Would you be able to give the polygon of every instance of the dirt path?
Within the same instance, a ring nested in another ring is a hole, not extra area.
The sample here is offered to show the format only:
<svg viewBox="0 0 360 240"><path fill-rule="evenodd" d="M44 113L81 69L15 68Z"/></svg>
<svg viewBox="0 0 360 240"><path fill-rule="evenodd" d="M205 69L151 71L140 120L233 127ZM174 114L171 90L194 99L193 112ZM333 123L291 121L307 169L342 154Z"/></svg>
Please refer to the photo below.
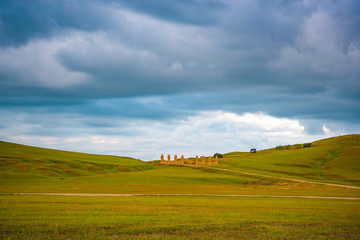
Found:
<svg viewBox="0 0 360 240"><path fill-rule="evenodd" d="M311 196L292 196L270 195L235 195L213 194L114 194L94 193L0 193L0 195L7 195L28 196L26 195L35 196L33 195L40 196L74 196L97 197L125 197L148 196L188 196L211 197L236 197L257 198L291 198L314 199L322 199L345 200L360 200L360 198L354 197L333 197Z"/></svg>
<svg viewBox="0 0 360 240"><path fill-rule="evenodd" d="M220 168L208 167L199 165L193 166L195 165L186 165L184 166L195 168L207 168L209 169L223 171L237 173L247 175L258 176L267 178L271 178L285 180L297 182L307 183L316 184L326 185L331 186L341 187L345 188L358 189L360 190L360 187L346 185L329 183L322 182L318 182L303 180L296 179L284 177L280 177L267 175L252 173L240 171L226 169Z"/></svg>

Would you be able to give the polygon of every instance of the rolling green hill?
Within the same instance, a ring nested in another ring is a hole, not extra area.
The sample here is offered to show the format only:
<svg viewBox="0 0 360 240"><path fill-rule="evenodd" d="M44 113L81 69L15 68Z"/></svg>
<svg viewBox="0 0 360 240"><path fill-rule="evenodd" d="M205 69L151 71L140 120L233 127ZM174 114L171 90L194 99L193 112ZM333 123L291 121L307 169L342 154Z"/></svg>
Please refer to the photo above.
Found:
<svg viewBox="0 0 360 240"><path fill-rule="evenodd" d="M301 144L274 148L261 151L254 153L234 152L225 154L218 167L264 174L268 175L310 180L339 183L360 186L360 134L349 135L320 140L312 143L311 147L304 148Z"/></svg>
<svg viewBox="0 0 360 240"><path fill-rule="evenodd" d="M312 147L306 148L285 150L271 149L258 152L254 154L237 152L225 154L225 158L220 159L220 164L210 168L190 167L175 165L168 166L158 165L156 161L150 163L124 157L87 154L47 149L27 146L0 141L0 193L24 193L28 192L71 193L130 193L153 194L163 193L168 194L254 194L277 195L351 196L359 196L360 192L358 189L347 189L331 186L302 183L273 178L247 175L221 171L214 168L224 168L264 174L272 176L283 176L295 178L340 183L351 185L359 185L359 135L353 135L314 142Z"/></svg>
<svg viewBox="0 0 360 240"><path fill-rule="evenodd" d="M64 177L87 176L110 173L121 172L129 172L147 170L154 168L155 167L142 161L124 157L109 156L71 152L34 147L0 141L0 171L2 176L15 177L23 177L27 176L32 177L46 177L50 176L55 177Z"/></svg>
<svg viewBox="0 0 360 240"><path fill-rule="evenodd" d="M176 166L166 167L129 158L112 156L88 154L40 148L16 144L0 141L0 192L58 192L81 193L215 193L236 193L238 185L259 180L249 177L239 177L224 173L216 173Z"/></svg>
<svg viewBox="0 0 360 240"><path fill-rule="evenodd" d="M298 178L344 182L350 185L358 185L359 173L359 134L314 142L310 148L298 148L290 145L288 150L270 149L253 153L226 153L219 165L203 168L198 166L158 165L156 161L148 163L130 158L77 153L32 147L4 142L0 142L0 239L160 239L293 239L359 239L359 201L340 199L313 199L289 198L285 196L360 197L360 189L300 182L228 172L216 168L238 169L243 171ZM115 197L107 196L44 196L36 193L126 193L155 194L155 196ZM243 194L251 197L235 197L231 194ZM176 196L160 196L156 194L181 194ZM37 195L24 195L20 193L34 193ZM256 197L261 195L278 197ZM208 194L221 194L215 197Z"/></svg>

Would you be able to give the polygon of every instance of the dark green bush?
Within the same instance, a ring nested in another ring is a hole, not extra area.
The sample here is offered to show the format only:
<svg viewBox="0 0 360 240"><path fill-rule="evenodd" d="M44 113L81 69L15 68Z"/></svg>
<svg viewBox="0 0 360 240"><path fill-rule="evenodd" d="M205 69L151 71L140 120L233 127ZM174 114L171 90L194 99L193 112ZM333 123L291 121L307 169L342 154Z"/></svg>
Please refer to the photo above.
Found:
<svg viewBox="0 0 360 240"><path fill-rule="evenodd" d="M219 153L215 153L214 155L214 159L217 155L218 158L223 158L223 155Z"/></svg>
<svg viewBox="0 0 360 240"><path fill-rule="evenodd" d="M292 149L307 148L312 146L312 144L310 143L303 143L305 144L301 144L287 145L280 145L276 146L276 149L279 150L283 150L287 149L288 150Z"/></svg>

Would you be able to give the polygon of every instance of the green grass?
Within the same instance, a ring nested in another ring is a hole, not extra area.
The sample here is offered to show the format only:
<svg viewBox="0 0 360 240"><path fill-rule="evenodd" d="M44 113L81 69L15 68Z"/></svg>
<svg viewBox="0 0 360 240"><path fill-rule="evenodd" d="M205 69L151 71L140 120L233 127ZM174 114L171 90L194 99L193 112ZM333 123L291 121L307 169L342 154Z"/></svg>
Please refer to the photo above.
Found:
<svg viewBox="0 0 360 240"><path fill-rule="evenodd" d="M285 181L272 181L268 179L256 178L233 174L217 173L185 168L163 167L157 169L140 172L134 172L98 175L87 177L68 177L63 179L51 177L43 178L9 179L1 179L0 184L0 192L6 193L19 192L32 192L39 193L43 192L68 193L143 193L147 194L166 193L173 194L177 193L196 194L237 194L290 195L331 196L337 196L360 197L360 190L354 189L347 189L336 187L302 183L297 183Z"/></svg>
<svg viewBox="0 0 360 240"><path fill-rule="evenodd" d="M144 162L129 158L78 153L31 147L15 144L0 142L0 192L4 193L23 192L38 192L93 193L177 193L200 194L245 194L288 195L338 196L345 196L360 197L360 191L355 189L346 189L335 187L293 182L276 179L258 177L217 171L213 169L195 169L177 166L161 166ZM223 160L232 163L237 159L227 158ZM237 165L220 165L227 167L233 167ZM257 157L265 154L258 152ZM66 166L69 171L62 171Z"/></svg>
<svg viewBox="0 0 360 240"><path fill-rule="evenodd" d="M202 239L360 239L360 200L293 199L283 198L204 197L194 196L91 197L61 196L18 196L0 195L0 239ZM212 168L192 168L184 166L160 166L156 162L148 163L129 158L78 153L31 147L4 142L0 142L0 193L32 192L39 193L112 193L169 194L218 194L304 196L323 196L360 197L360 190L306 183L295 182L272 178L252 176L235 173L219 171L218 167L277 176L281 176L320 181L359 185L359 134L314 142L311 148L283 150L269 149L252 154L248 153L233 153L225 154L219 165Z"/></svg>
<svg viewBox="0 0 360 240"><path fill-rule="evenodd" d="M36 196L0 196L0 239L7 239L161 239L360 239L360 201L331 200L246 198L214 197L90 197Z"/></svg>
<svg viewBox="0 0 360 240"><path fill-rule="evenodd" d="M360 134L355 135L350 135L331 138L313 142L312 147L306 148L297 148L293 147L289 149L280 150L276 148L260 151L255 154L251 153L235 152L224 154L224 159L221 159L218 167L230 169L270 175L274 176L289 177L314 181L320 181L360 186Z"/></svg>
<svg viewBox="0 0 360 240"><path fill-rule="evenodd" d="M148 170L154 168L154 166L139 160L131 159L133 158L90 154L79 153L41 148L27 146L0 141L0 171L2 176L18 178L29 177L66 177L87 176L110 173L121 172L128 172Z"/></svg>

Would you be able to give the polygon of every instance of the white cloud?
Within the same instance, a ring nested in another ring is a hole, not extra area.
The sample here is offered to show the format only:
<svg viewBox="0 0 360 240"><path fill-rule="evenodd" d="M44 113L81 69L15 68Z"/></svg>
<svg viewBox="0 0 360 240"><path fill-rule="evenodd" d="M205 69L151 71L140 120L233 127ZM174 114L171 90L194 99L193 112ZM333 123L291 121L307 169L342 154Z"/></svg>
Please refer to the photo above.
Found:
<svg viewBox="0 0 360 240"><path fill-rule="evenodd" d="M84 152L125 156L148 160L157 159L162 154L175 154L187 156L204 155L211 155L216 152L247 151L251 148L264 149L279 145L309 142L326 137L339 135L339 132L332 132L324 125L324 133L316 135L310 135L305 132L303 127L297 119L279 118L263 113L247 113L240 115L228 112L218 111L207 111L198 113L185 119L162 122L149 120L129 119L111 117L107 121L111 122L111 126L95 128L84 124L89 120L89 116L83 116L79 114L58 114L18 114L10 113L1 117L0 121L5 124L0 130L0 136L6 136L5 140L31 145ZM105 121L95 117L91 117L92 122ZM5 120L12 119L12 121Z"/></svg>
<svg viewBox="0 0 360 240"><path fill-rule="evenodd" d="M328 135L331 133L330 129L328 127L324 126L322 128L325 134Z"/></svg>
<svg viewBox="0 0 360 240"><path fill-rule="evenodd" d="M43 86L53 88L63 88L83 83L89 80L89 77L85 72L73 71L64 67L57 59L57 53L63 48L78 40L77 35L69 37L54 38L49 40L36 40L30 41L27 45L17 48L0 48L0 71L15 81L19 81L26 86Z"/></svg>
<svg viewBox="0 0 360 240"><path fill-rule="evenodd" d="M213 66L211 71L215 71L218 64L218 59L222 54L222 50L211 36L216 36L217 30L168 22L142 14L132 12L128 10L108 7L107 14L113 22L112 27L93 32L89 32L74 30L65 30L60 34L48 39L33 39L23 46L19 47L0 48L0 75L8 77L7 81L11 82L15 86L61 88L71 87L75 85L83 84L91 89L101 86L104 90L103 95L107 92L106 85L111 91L116 91L118 95L129 92L144 92L142 83L152 82L153 88L161 88L170 82L182 82L187 83L197 81L209 80L214 75L209 72L209 65Z"/></svg>
<svg viewBox="0 0 360 240"><path fill-rule="evenodd" d="M285 46L280 50L279 58L270 64L274 68L293 74L320 74L327 77L328 79L332 79L347 76L351 73L359 72L357 64L360 64L359 47L359 42L350 42L348 46L344 45L343 36L345 33L340 24L328 13L322 11L318 11L313 13L310 17L305 20L300 31L293 44Z"/></svg>

